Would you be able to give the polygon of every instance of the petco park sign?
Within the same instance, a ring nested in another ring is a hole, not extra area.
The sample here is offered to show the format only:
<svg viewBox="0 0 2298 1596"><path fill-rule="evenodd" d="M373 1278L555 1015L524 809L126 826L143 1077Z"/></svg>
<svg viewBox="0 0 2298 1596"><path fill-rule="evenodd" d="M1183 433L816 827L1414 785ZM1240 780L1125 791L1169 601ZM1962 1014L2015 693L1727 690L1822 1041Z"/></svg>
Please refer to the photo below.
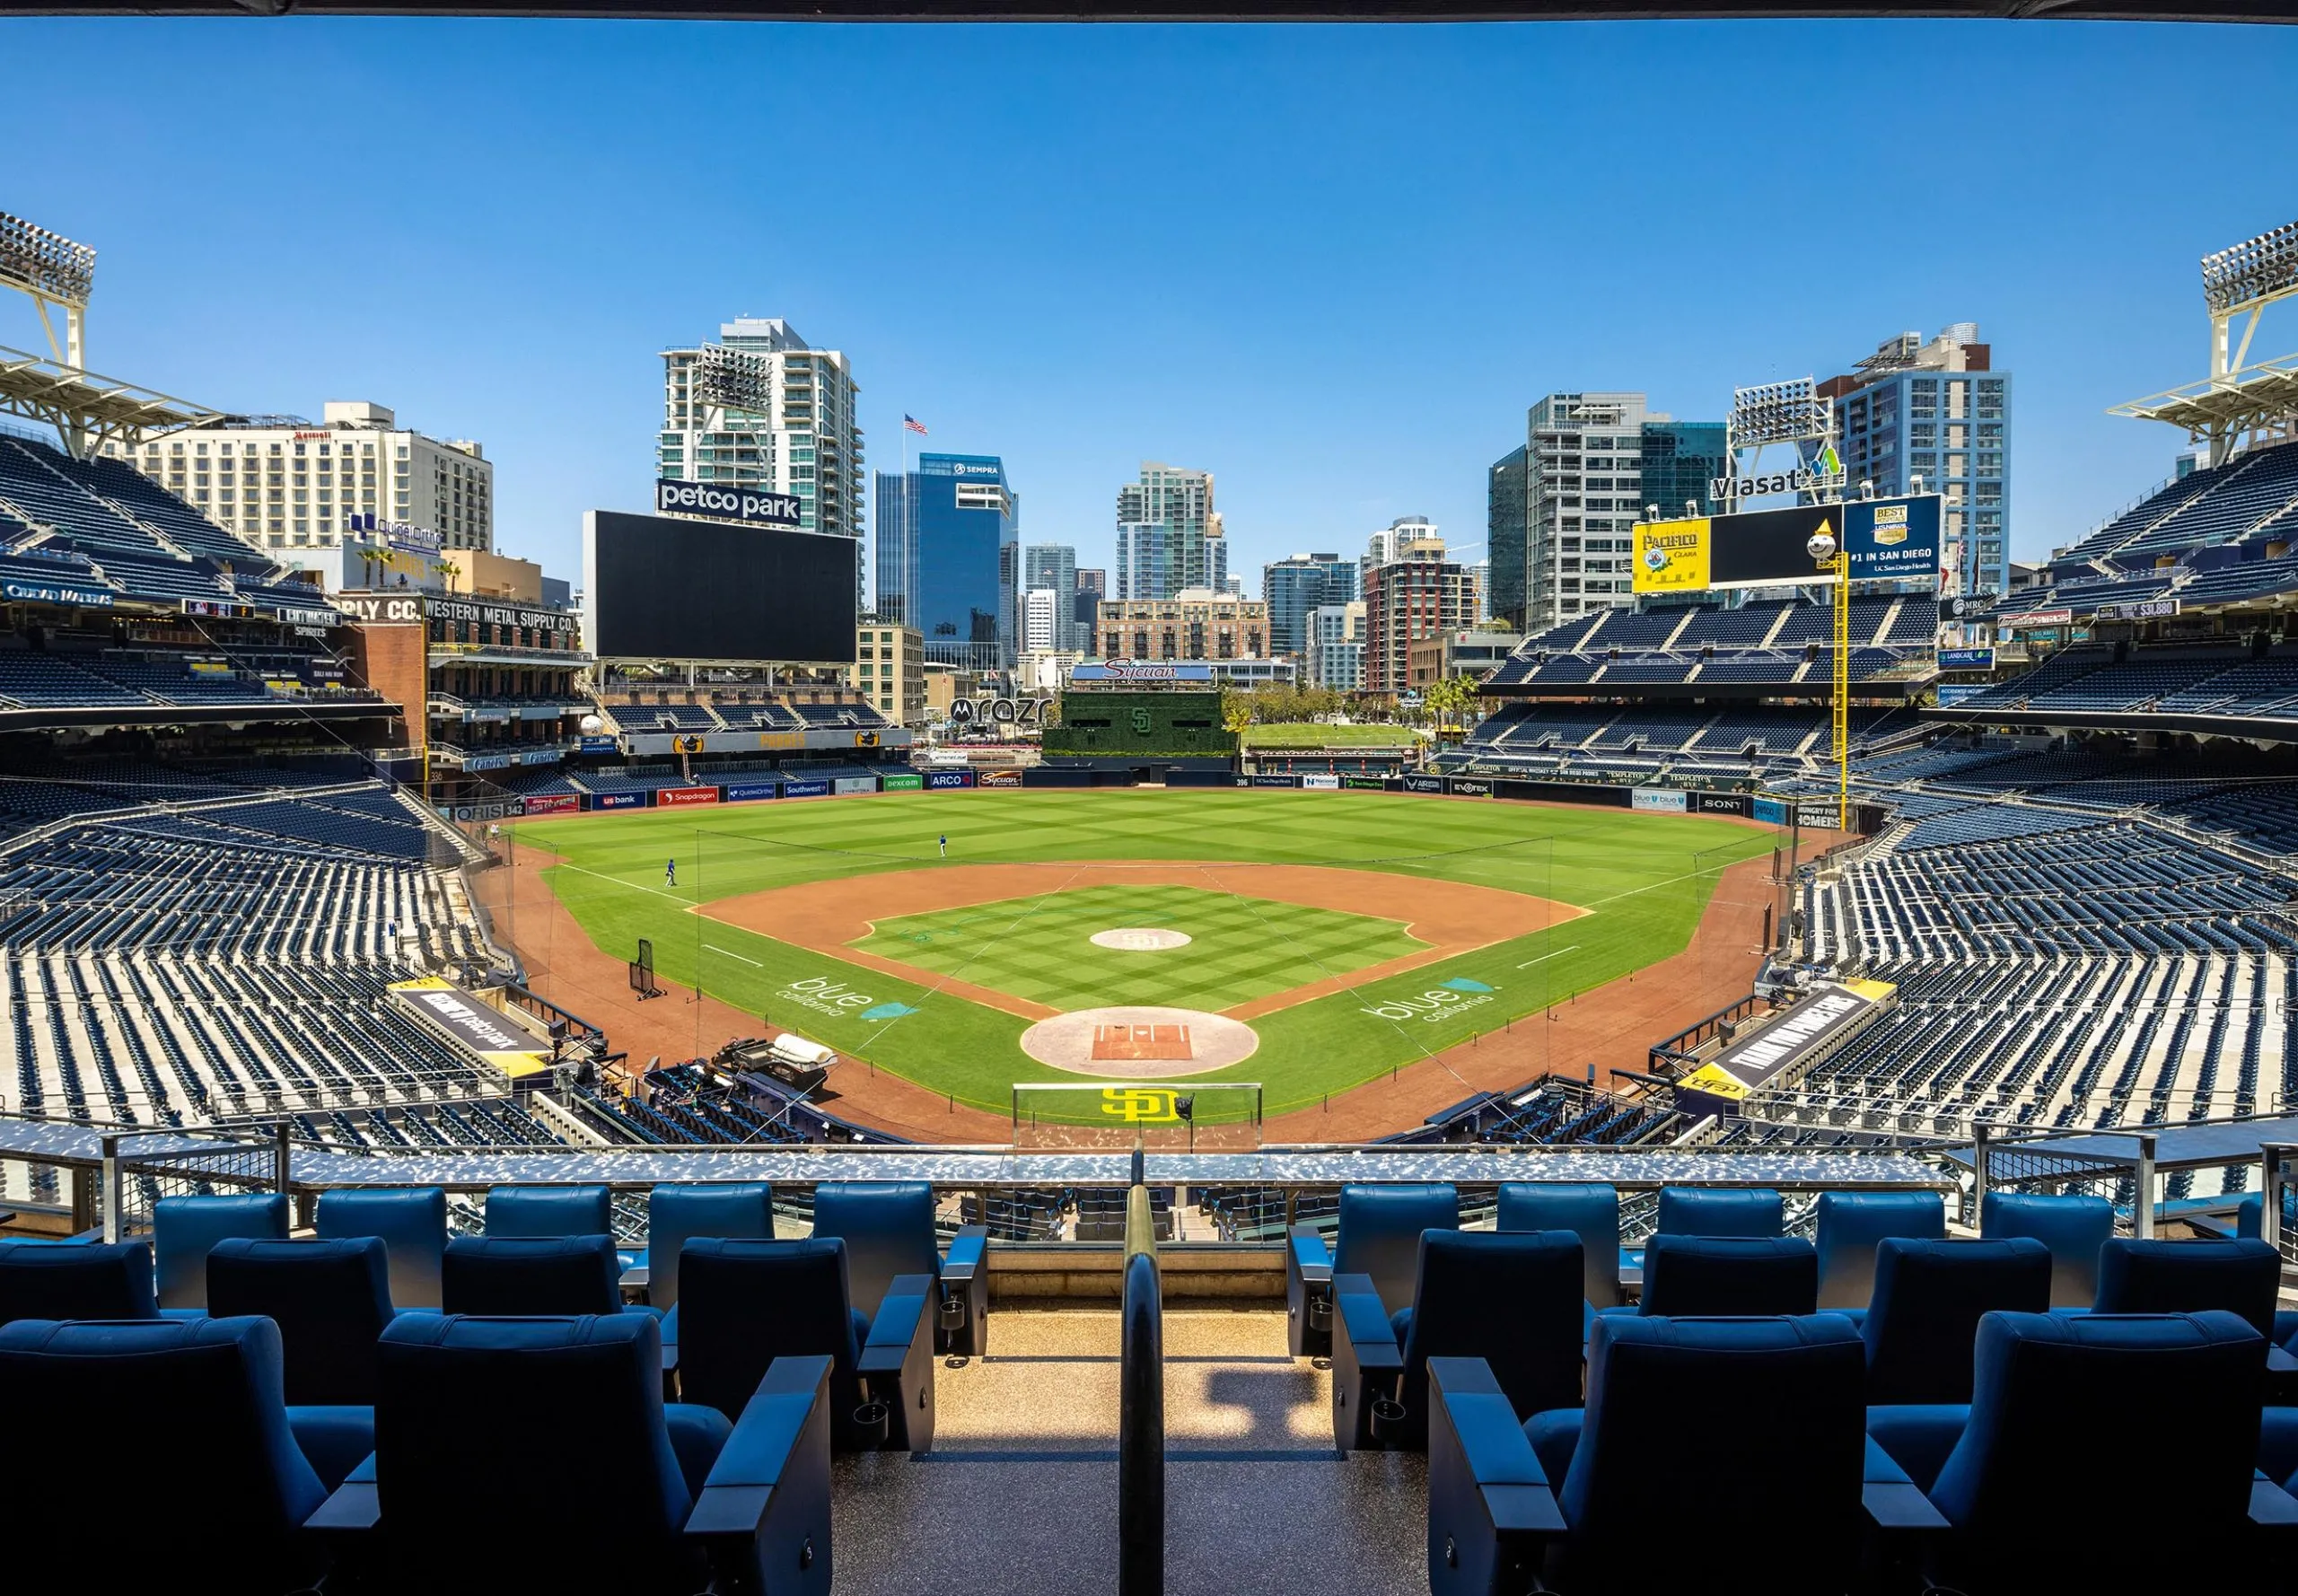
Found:
<svg viewBox="0 0 2298 1596"><path fill-rule="evenodd" d="M794 529L802 523L801 502L796 496L710 484L657 478L655 507L658 513L710 517Z"/></svg>

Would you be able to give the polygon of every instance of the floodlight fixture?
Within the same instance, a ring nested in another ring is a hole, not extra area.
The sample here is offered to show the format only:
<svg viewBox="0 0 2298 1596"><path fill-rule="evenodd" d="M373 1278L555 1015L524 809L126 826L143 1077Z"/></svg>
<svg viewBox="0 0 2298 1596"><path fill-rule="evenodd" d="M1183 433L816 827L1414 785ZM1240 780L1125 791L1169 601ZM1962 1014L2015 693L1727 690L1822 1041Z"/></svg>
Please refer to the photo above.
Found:
<svg viewBox="0 0 2298 1596"><path fill-rule="evenodd" d="M1650 522L1657 522L1660 518L1660 506L1654 504L1645 505L1645 521Z"/></svg>
<svg viewBox="0 0 2298 1596"><path fill-rule="evenodd" d="M773 364L770 356L713 343L701 348L695 372L695 399L704 406L760 413L769 412L772 407Z"/></svg>
<svg viewBox="0 0 2298 1596"><path fill-rule="evenodd" d="M1728 440L1734 448L1760 447L1771 443L1824 439L1831 434L1832 405L1818 394L1812 379L1806 377L1734 390Z"/></svg>
<svg viewBox="0 0 2298 1596"><path fill-rule="evenodd" d="M2204 258L2200 262L2206 307L2213 314L2222 314L2262 303L2298 289L2298 222L2291 223Z"/></svg>
<svg viewBox="0 0 2298 1596"><path fill-rule="evenodd" d="M0 211L0 284L75 309L85 309L92 293L96 250L9 214Z"/></svg>

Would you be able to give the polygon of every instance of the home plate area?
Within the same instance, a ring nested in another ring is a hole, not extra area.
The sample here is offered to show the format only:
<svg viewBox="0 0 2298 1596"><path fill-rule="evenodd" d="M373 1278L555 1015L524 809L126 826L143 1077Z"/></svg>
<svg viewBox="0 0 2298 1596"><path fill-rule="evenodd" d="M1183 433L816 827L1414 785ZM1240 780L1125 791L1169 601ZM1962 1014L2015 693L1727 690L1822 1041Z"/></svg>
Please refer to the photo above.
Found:
<svg viewBox="0 0 2298 1596"><path fill-rule="evenodd" d="M1118 1006L1082 1010L1038 1022L1022 1033L1020 1047L1033 1060L1066 1072L1102 1079L1163 1079L1210 1072L1242 1062L1256 1051L1259 1039L1251 1027L1225 1016L1197 1010L1149 1006Z"/></svg>

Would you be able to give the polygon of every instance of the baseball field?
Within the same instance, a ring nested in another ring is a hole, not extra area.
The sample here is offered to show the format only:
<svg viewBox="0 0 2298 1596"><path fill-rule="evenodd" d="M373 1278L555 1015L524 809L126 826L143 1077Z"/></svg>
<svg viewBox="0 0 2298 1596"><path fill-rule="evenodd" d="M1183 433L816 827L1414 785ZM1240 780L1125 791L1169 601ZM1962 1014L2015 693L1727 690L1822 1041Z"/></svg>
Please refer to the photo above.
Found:
<svg viewBox="0 0 2298 1596"><path fill-rule="evenodd" d="M1528 1018L1686 950L1722 870L1774 847L1772 830L1733 820L1377 794L1224 790L1100 789L917 793L548 819L518 824L517 846L551 858L542 879L601 954L624 961L648 938L659 976L954 1100L1003 1114L1017 1082L1259 1082L1268 1114L1319 1101Z"/></svg>

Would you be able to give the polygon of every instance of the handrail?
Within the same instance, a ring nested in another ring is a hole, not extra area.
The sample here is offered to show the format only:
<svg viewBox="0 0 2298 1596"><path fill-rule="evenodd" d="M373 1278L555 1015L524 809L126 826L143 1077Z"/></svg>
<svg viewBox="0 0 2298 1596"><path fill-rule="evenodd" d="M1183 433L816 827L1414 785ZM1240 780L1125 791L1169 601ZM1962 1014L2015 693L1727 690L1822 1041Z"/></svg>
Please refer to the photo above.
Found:
<svg viewBox="0 0 2298 1596"><path fill-rule="evenodd" d="M1118 1429L1118 1596L1162 1596L1165 1503L1161 1287L1155 1260L1155 1235L1142 1148L1133 1152L1127 1213Z"/></svg>

